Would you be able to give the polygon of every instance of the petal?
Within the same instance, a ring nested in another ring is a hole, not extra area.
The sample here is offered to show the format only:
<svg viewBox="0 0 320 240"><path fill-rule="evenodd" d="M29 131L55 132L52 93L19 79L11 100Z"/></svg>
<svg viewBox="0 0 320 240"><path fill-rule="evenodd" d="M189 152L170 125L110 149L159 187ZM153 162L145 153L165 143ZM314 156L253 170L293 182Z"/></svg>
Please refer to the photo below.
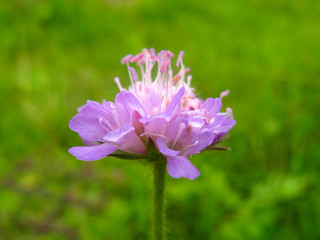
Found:
<svg viewBox="0 0 320 240"><path fill-rule="evenodd" d="M161 109L161 105L162 99L161 101L161 96L153 92L150 92L147 97L144 101L144 105L146 110L148 113L148 114L153 115L160 113Z"/></svg>
<svg viewBox="0 0 320 240"><path fill-rule="evenodd" d="M116 109L116 107L114 103L112 102L103 100L103 104L102 102L103 107L107 110L107 112L111 113L112 111Z"/></svg>
<svg viewBox="0 0 320 240"><path fill-rule="evenodd" d="M167 141L172 141L173 143L176 139L177 137L181 142L181 138L182 139L186 136L188 124L188 119L185 117L177 117L176 119L169 123L167 128L166 133Z"/></svg>
<svg viewBox="0 0 320 240"><path fill-rule="evenodd" d="M184 94L185 90L185 89L183 86L173 98L168 106L166 110L166 113L174 113L174 109L175 110L177 106L180 106L181 99Z"/></svg>
<svg viewBox="0 0 320 240"><path fill-rule="evenodd" d="M226 120L222 122L224 123L221 123L219 130L222 131L228 132L236 123L237 122L233 119L226 119Z"/></svg>
<svg viewBox="0 0 320 240"><path fill-rule="evenodd" d="M170 176L174 178L179 178L183 177L192 180L196 178L200 175L200 173L196 167L186 158L188 157L181 156L178 156L174 157L168 157L167 160L167 170Z"/></svg>
<svg viewBox="0 0 320 240"><path fill-rule="evenodd" d="M115 151L119 148L118 145L110 143L103 143L105 144L101 144L94 146L82 146L70 148L69 151L72 155L76 156L79 160L89 161L98 160L103 158Z"/></svg>
<svg viewBox="0 0 320 240"><path fill-rule="evenodd" d="M122 128L118 128L110 132L105 136L104 135L104 140L120 144L124 144L125 142L125 141L124 137L129 133L133 131L134 131L134 127L128 124L126 124L121 127Z"/></svg>
<svg viewBox="0 0 320 240"><path fill-rule="evenodd" d="M218 133L222 132L226 132L230 131L231 128L235 125L236 121L232 118L226 114L218 114L213 120L213 122L207 126L207 128L212 129L214 133L218 134Z"/></svg>
<svg viewBox="0 0 320 240"><path fill-rule="evenodd" d="M208 129L203 129L190 135L183 140L183 144L185 147L183 150L183 154L187 155L191 155L199 153L202 150L212 143L214 139L214 134L212 130Z"/></svg>
<svg viewBox="0 0 320 240"><path fill-rule="evenodd" d="M179 113L179 115L184 117L188 119L188 133L190 134L197 131L201 130L206 123L207 125L210 121L209 114L207 110L205 109L200 109L202 110L196 109L198 110L190 110Z"/></svg>
<svg viewBox="0 0 320 240"><path fill-rule="evenodd" d="M88 103L83 106L79 108L79 113L85 115L91 116L93 115L97 115L105 117L106 114L110 114L110 112L104 106L97 102L88 100L87 102ZM112 103L111 103L111 104L115 105Z"/></svg>
<svg viewBox="0 0 320 240"><path fill-rule="evenodd" d="M216 127L212 128L212 131L215 133L216 137L214 141L216 142L220 140L224 135L228 133L235 124L237 122L233 119L226 119L226 120L222 122L219 126L214 126Z"/></svg>
<svg viewBox="0 0 320 240"><path fill-rule="evenodd" d="M109 131L117 127L113 114L111 111L112 107L114 108L115 106L113 103L104 101L103 105L97 102L87 100L87 104L86 104L79 109L79 113L70 120L69 126L72 130L78 132L83 140L87 142L92 142L101 141L103 136Z"/></svg>
<svg viewBox="0 0 320 240"><path fill-rule="evenodd" d="M88 139L83 136L79 135L85 145L89 146L93 146L97 145L97 143L101 142L99 141L95 141Z"/></svg>
<svg viewBox="0 0 320 240"><path fill-rule="evenodd" d="M144 130L144 126L139 120L141 119L141 115L136 111L133 111L131 114L130 120L131 118L130 125L132 125L135 129L135 131L137 135L143 134Z"/></svg>
<svg viewBox="0 0 320 240"><path fill-rule="evenodd" d="M114 130L108 133L104 138L105 141L108 141L113 143L120 144L120 145L119 149L126 152L141 154L145 153L145 147L143 143L142 143L140 139L135 132L135 128L129 124L125 124L120 128Z"/></svg>
<svg viewBox="0 0 320 240"><path fill-rule="evenodd" d="M212 128L218 126L225 121L226 118L227 120L228 116L224 113L221 113L217 114L212 120L211 118L211 123L207 126L210 128Z"/></svg>
<svg viewBox="0 0 320 240"><path fill-rule="evenodd" d="M158 138L156 141L158 147L160 152L164 155L167 156L177 156L180 152L181 151L176 151L169 148L168 147L166 143L166 140L163 138Z"/></svg>
<svg viewBox="0 0 320 240"><path fill-rule="evenodd" d="M167 128L170 117L164 114L160 114L162 115L158 115L147 118L144 118L140 119L140 122L144 124L145 130L145 135L152 136L164 136Z"/></svg>
<svg viewBox="0 0 320 240"><path fill-rule="evenodd" d="M101 141L108 131L107 129L102 126L100 121L99 120L99 116L89 116L81 114L76 114L71 120L69 124L70 129L80 134L82 138L86 140L87 141Z"/></svg>
<svg viewBox="0 0 320 240"><path fill-rule="evenodd" d="M215 117L220 110L222 106L222 102L220 98L214 98L216 99L211 98L207 98L209 99L206 99L202 106L202 108L205 108L209 113L210 118L211 118Z"/></svg>
<svg viewBox="0 0 320 240"><path fill-rule="evenodd" d="M193 129L192 130L192 132L194 132L198 131L204 126L205 122L204 118L201 116L193 116L189 118L188 121L189 128Z"/></svg>
<svg viewBox="0 0 320 240"><path fill-rule="evenodd" d="M139 112L141 116L145 116L147 115L145 110L141 103L140 102L136 97L136 96L131 93L132 92L122 91L116 95L116 99L115 100L116 106L121 105L126 109L129 110L135 110Z"/></svg>

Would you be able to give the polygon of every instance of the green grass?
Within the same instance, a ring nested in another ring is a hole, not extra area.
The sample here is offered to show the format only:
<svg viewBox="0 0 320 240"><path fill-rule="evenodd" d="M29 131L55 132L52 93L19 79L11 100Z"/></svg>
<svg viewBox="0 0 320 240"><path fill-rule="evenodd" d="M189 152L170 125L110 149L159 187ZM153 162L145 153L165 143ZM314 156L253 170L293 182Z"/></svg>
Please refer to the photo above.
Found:
<svg viewBox="0 0 320 240"><path fill-rule="evenodd" d="M152 170L147 166L110 157L100 161L88 163L77 160L67 152L68 148L82 143L77 135L68 128L68 123L78 108L89 99L97 101L113 100L118 90L112 79L118 75L125 87L129 84L126 68L120 64L120 59L128 53L137 53L143 48L169 49L175 53L185 49L185 64L192 69L193 85L201 98L218 96L221 91L229 88L231 93L224 101L224 106L233 108L237 123L224 145L233 149L228 152L206 152L192 157L192 161L202 173L195 181L168 179L167 187L169 239L265 240L270 239L311 240L320 238L320 138L319 133L320 77L320 2L316 0L228 1L149 1L145 0L125 1L100 0L84 1L66 0L35 1L0 1L0 104L1 108L0 127L0 239L149 239L152 183Z"/></svg>

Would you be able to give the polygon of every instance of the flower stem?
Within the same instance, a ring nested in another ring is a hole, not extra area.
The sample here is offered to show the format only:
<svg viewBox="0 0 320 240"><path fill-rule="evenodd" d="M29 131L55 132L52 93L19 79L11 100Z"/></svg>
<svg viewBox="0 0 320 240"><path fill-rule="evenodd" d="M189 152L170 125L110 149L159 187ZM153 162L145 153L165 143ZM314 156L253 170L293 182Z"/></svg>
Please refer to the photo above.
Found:
<svg viewBox="0 0 320 240"><path fill-rule="evenodd" d="M159 161L161 162L156 162L153 164L154 170L154 179L153 200L153 239L156 240L164 240L165 238L165 205L164 193L165 185L165 178L166 162L164 161Z"/></svg>

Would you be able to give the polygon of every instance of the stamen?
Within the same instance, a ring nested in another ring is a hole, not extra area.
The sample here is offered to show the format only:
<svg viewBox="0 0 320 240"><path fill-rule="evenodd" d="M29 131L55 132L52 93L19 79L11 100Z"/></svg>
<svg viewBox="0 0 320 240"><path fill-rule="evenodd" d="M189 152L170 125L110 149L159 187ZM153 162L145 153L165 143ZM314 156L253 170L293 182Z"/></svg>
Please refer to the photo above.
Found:
<svg viewBox="0 0 320 240"><path fill-rule="evenodd" d="M108 132L112 131L112 127L109 122L104 119L101 117L100 119L99 117L99 122L100 126L107 130ZM107 125L108 126L103 125L103 123Z"/></svg>
<svg viewBox="0 0 320 240"><path fill-rule="evenodd" d="M138 76L136 71L133 67L129 67L130 72L131 71L133 78L137 83L138 81Z"/></svg>
<svg viewBox="0 0 320 240"><path fill-rule="evenodd" d="M185 124L184 123L180 123L179 129L174 141L172 145L173 150L175 146L175 145L180 137L181 134L185 127Z"/></svg>
<svg viewBox="0 0 320 240"><path fill-rule="evenodd" d="M137 65L139 66L143 66L141 65L145 62L144 61L143 59L139 59L138 61L137 59Z"/></svg>
<svg viewBox="0 0 320 240"><path fill-rule="evenodd" d="M132 63L135 62L144 56L144 53L141 53L137 55L130 59L131 64Z"/></svg>
<svg viewBox="0 0 320 240"><path fill-rule="evenodd" d="M180 74L176 74L173 78L172 80L172 84L175 85L178 83L181 78L181 75Z"/></svg>
<svg viewBox="0 0 320 240"><path fill-rule="evenodd" d="M133 56L134 55L131 54L127 55L121 59L121 64L126 64L128 61L129 63L129 61Z"/></svg>
<svg viewBox="0 0 320 240"><path fill-rule="evenodd" d="M187 85L189 88L191 83L192 77L191 75L188 75L187 80Z"/></svg>
<svg viewBox="0 0 320 240"><path fill-rule="evenodd" d="M166 53L166 54L168 58L171 58L175 55L170 51L168 50Z"/></svg>
<svg viewBox="0 0 320 240"><path fill-rule="evenodd" d="M226 107L226 110L227 114L231 116L232 117L233 117L233 113L232 109L228 107L227 109Z"/></svg>
<svg viewBox="0 0 320 240"><path fill-rule="evenodd" d="M182 149L184 150L180 151L182 152L189 148L197 145L199 141L198 140L196 141L192 144L189 145Z"/></svg>
<svg viewBox="0 0 320 240"><path fill-rule="evenodd" d="M110 105L111 109L115 109L115 106L112 102Z"/></svg>
<svg viewBox="0 0 320 240"><path fill-rule="evenodd" d="M142 78L141 80L143 85L144 82L145 77L146 79L146 73L144 71L143 66L141 63L140 67Z"/></svg>
<svg viewBox="0 0 320 240"><path fill-rule="evenodd" d="M151 55L151 59L159 62L160 61L158 57L155 55Z"/></svg>
<svg viewBox="0 0 320 240"><path fill-rule="evenodd" d="M166 51L162 50L158 53L158 58L160 59L159 63L161 67L163 64L164 64L167 59L166 55Z"/></svg>
<svg viewBox="0 0 320 240"><path fill-rule="evenodd" d="M184 51L180 51L177 61L176 65L178 68L181 61L182 63L182 59L184 55Z"/></svg>
<svg viewBox="0 0 320 240"><path fill-rule="evenodd" d="M120 82L119 77L115 77L114 80L118 87L121 92L123 89Z"/></svg>
<svg viewBox="0 0 320 240"><path fill-rule="evenodd" d="M220 97L221 99L226 96L229 95L230 91L228 89L226 90L222 92L221 91Z"/></svg>
<svg viewBox="0 0 320 240"><path fill-rule="evenodd" d="M162 64L160 68L160 72L163 73L165 72L167 67L170 63L170 60L167 60L166 62Z"/></svg>
<svg viewBox="0 0 320 240"><path fill-rule="evenodd" d="M156 49L152 48L150 50L150 55L155 55L155 50Z"/></svg>
<svg viewBox="0 0 320 240"><path fill-rule="evenodd" d="M110 112L112 112L112 116L113 116L116 123L119 127L121 127L118 114L116 110L114 109Z"/></svg>
<svg viewBox="0 0 320 240"><path fill-rule="evenodd" d="M160 134L146 132L145 133L138 135L141 136L146 136L144 135L155 136L165 138L166 138L164 135Z"/></svg>
<svg viewBox="0 0 320 240"><path fill-rule="evenodd" d="M130 67L129 62L127 62L127 66L129 78L130 78L131 86L133 86L134 85L132 77L132 74L130 74ZM129 88L130 88L130 87L129 86Z"/></svg>
<svg viewBox="0 0 320 240"><path fill-rule="evenodd" d="M149 54L149 52L147 48L144 48L142 51L144 54L145 55Z"/></svg>
<svg viewBox="0 0 320 240"><path fill-rule="evenodd" d="M173 72L171 68L168 70L169 80L171 79L172 82L172 78ZM169 66L171 66L170 64Z"/></svg>

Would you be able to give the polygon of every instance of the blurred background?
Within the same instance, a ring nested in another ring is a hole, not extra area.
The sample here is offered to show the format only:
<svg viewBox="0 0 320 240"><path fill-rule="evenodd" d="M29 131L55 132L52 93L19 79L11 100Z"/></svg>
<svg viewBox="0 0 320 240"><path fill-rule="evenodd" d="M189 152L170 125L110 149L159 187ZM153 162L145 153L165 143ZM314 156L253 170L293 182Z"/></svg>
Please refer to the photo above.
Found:
<svg viewBox="0 0 320 240"><path fill-rule="evenodd" d="M128 53L137 54L142 48L169 49L177 56L180 50L185 50L184 64L191 67L193 78L192 85L201 98L216 97L227 88L232 93L223 100L224 106L233 108L237 123L223 146L232 148L229 152L206 152L192 157L192 161L201 172L201 176L194 181L168 178L167 185L168 207L168 239L248 240L265 239L320 239L320 138L319 134L320 76L320 0L218 1L188 0L180 1L164 0L158 1L136 0L12 0L0 2L0 238L5 239L149 239L151 206L152 176L150 167L131 161L124 161L110 157L102 160L88 163L77 160L67 152L68 148L82 144L80 138L67 127L76 110L89 99L101 102L103 98L112 102L118 90L112 78L119 76L124 87L130 85L126 67L120 64L120 59Z"/></svg>

